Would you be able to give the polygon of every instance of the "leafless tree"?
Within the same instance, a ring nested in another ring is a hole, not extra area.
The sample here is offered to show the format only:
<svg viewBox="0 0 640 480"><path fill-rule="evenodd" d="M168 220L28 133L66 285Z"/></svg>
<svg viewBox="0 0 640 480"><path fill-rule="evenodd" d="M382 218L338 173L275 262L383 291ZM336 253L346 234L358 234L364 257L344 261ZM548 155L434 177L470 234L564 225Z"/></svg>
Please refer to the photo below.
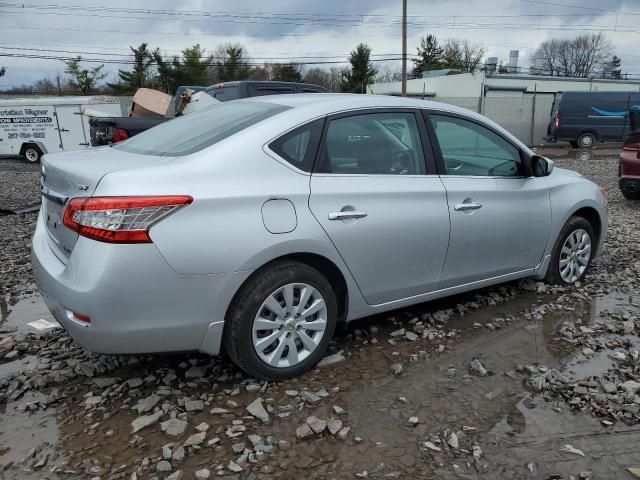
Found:
<svg viewBox="0 0 640 480"><path fill-rule="evenodd" d="M374 83L385 83L401 81L402 79L402 75L401 64L398 62L391 63L387 63L379 67L378 71L374 79Z"/></svg>
<svg viewBox="0 0 640 480"><path fill-rule="evenodd" d="M613 49L608 39L602 32L579 35L573 39L552 39L544 41L538 48L533 56L534 60L533 68L546 75L582 78L587 78L592 76L602 69L604 64L611 60Z"/></svg>
<svg viewBox="0 0 640 480"><path fill-rule="evenodd" d="M303 81L307 83L320 86L331 90L331 73L325 69L317 67L312 67L314 68L309 69L304 76Z"/></svg>
<svg viewBox="0 0 640 480"><path fill-rule="evenodd" d="M470 42L469 40L449 39L444 43L443 50L443 68L459 69L462 73L473 73L478 69L487 50L483 45Z"/></svg>

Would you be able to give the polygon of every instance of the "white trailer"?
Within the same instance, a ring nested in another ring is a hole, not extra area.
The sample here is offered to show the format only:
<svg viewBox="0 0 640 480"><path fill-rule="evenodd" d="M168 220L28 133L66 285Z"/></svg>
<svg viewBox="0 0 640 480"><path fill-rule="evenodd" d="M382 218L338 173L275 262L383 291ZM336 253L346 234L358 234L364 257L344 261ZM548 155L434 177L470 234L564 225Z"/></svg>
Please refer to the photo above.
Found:
<svg viewBox="0 0 640 480"><path fill-rule="evenodd" d="M22 156L31 162L37 162L43 154L64 151L90 148L90 134L88 117L98 112L106 115L121 116L120 100L115 97L95 96L93 97L49 97L10 99L0 100L0 155Z"/></svg>

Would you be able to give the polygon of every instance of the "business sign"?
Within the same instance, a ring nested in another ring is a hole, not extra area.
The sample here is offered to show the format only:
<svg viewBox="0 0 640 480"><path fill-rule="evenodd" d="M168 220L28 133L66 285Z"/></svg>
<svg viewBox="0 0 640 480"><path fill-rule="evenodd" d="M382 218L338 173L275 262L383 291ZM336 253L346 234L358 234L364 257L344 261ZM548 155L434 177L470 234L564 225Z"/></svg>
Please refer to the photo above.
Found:
<svg viewBox="0 0 640 480"><path fill-rule="evenodd" d="M50 114L50 108L28 108L12 108L0 110L0 133L9 140L15 139L30 140L28 139L42 140L55 132L50 128L54 126L54 119L52 114Z"/></svg>

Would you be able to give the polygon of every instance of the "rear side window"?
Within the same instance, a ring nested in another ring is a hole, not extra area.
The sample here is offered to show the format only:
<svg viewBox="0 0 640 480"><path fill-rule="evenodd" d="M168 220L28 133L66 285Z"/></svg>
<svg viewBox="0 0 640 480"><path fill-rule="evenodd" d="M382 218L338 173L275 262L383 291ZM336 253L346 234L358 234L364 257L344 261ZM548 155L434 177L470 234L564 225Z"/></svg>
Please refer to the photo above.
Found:
<svg viewBox="0 0 640 480"><path fill-rule="evenodd" d="M286 134L269 145L269 148L289 163L297 168L306 172L311 172L320 140L324 123L324 119L319 119L296 129Z"/></svg>
<svg viewBox="0 0 640 480"><path fill-rule="evenodd" d="M159 156L184 156L201 150L272 116L289 109L289 107L272 103L260 102L239 101L230 103L224 103L207 108L170 120L116 145L113 148L132 153Z"/></svg>
<svg viewBox="0 0 640 480"><path fill-rule="evenodd" d="M418 125L414 114L405 112L390 112L386 113L370 113L354 115L329 121L325 141L316 170L320 173L366 175L419 175L425 173L424 155Z"/></svg>

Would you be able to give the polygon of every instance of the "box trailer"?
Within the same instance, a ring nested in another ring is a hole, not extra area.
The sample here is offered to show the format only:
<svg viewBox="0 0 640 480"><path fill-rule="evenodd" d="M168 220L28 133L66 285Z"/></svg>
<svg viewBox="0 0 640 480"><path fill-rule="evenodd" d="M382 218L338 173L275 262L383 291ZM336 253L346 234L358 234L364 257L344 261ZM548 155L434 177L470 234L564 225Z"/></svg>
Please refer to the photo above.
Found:
<svg viewBox="0 0 640 480"><path fill-rule="evenodd" d="M64 151L90 148L90 140L89 117L97 115L118 116L122 114L118 97L94 96L92 97L50 97L5 99L0 101L0 155L15 156L22 156L31 162L37 162L43 154Z"/></svg>

